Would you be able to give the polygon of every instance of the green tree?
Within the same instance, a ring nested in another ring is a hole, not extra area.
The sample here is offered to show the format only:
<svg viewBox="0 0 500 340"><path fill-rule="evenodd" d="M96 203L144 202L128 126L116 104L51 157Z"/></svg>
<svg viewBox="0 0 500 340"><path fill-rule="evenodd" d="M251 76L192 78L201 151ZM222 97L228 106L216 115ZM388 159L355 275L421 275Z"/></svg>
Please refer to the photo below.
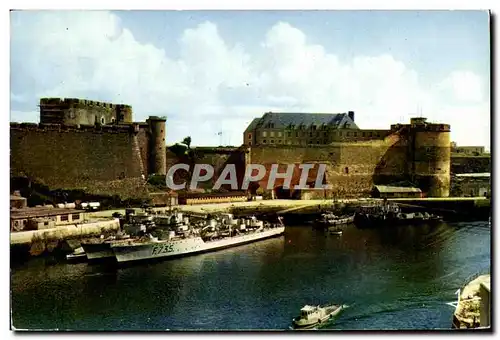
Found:
<svg viewBox="0 0 500 340"><path fill-rule="evenodd" d="M188 136L184 138L182 142L184 144L188 147L189 150L190 148L191 142L191 138L192 137Z"/></svg>

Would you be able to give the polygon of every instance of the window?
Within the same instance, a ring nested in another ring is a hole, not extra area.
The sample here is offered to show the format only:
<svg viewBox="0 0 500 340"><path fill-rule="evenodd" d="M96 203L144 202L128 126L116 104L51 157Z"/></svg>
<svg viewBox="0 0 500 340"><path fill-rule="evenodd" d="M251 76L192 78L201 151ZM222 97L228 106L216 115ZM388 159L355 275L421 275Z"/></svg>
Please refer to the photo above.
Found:
<svg viewBox="0 0 500 340"><path fill-rule="evenodd" d="M47 222L46 220L44 223L45 226L48 226L49 224L48 220Z"/></svg>
<svg viewBox="0 0 500 340"><path fill-rule="evenodd" d="M113 118L115 117L111 118L111 123L115 123L115 118ZM162 132L163 132L163 131L162 130Z"/></svg>
<svg viewBox="0 0 500 340"><path fill-rule="evenodd" d="M309 137L313 137L313 133L311 132L310 131Z"/></svg>
<svg viewBox="0 0 500 340"><path fill-rule="evenodd" d="M61 221L68 221L68 215L61 215L60 218Z"/></svg>
<svg viewBox="0 0 500 340"><path fill-rule="evenodd" d="M262 133L262 137L267 137L267 131L263 131Z"/></svg>
<svg viewBox="0 0 500 340"><path fill-rule="evenodd" d="M273 144L274 144L274 140L271 140L270 143Z"/></svg>
<svg viewBox="0 0 500 340"><path fill-rule="evenodd" d="M365 132L362 132L362 137L365 137Z"/></svg>
<svg viewBox="0 0 500 340"><path fill-rule="evenodd" d="M349 171L348 167L345 167L345 173L348 174L349 172Z"/></svg>
<svg viewBox="0 0 500 340"><path fill-rule="evenodd" d="M252 142L250 140L248 144L250 147L252 144Z"/></svg>
<svg viewBox="0 0 500 340"><path fill-rule="evenodd" d="M354 134L354 137L357 137L357 132L352 133Z"/></svg>
<svg viewBox="0 0 500 340"><path fill-rule="evenodd" d="M252 135L250 132L248 135L248 139L252 139Z"/></svg>
<svg viewBox="0 0 500 340"><path fill-rule="evenodd" d="M72 214L72 219L73 221L81 219L80 218L80 214Z"/></svg>
<svg viewBox="0 0 500 340"><path fill-rule="evenodd" d="M282 140L278 140L278 144L282 144Z"/></svg>
<svg viewBox="0 0 500 340"><path fill-rule="evenodd" d="M264 139L263 142L263 144L266 144L267 142L268 141Z"/></svg>
<svg viewBox="0 0 500 340"><path fill-rule="evenodd" d="M101 117L101 124L105 124L105 118L103 117Z"/></svg>
<svg viewBox="0 0 500 340"><path fill-rule="evenodd" d="M278 137L282 137L282 133L280 130L278 133Z"/></svg>
<svg viewBox="0 0 500 340"><path fill-rule="evenodd" d="M270 137L274 137L274 131L271 131L270 133Z"/></svg>
<svg viewBox="0 0 500 340"><path fill-rule="evenodd" d="M318 141L317 139L316 144L318 144L319 146L320 142L319 139Z"/></svg>
<svg viewBox="0 0 500 340"><path fill-rule="evenodd" d="M312 130L316 130L316 125L312 125L311 128Z"/></svg>
<svg viewBox="0 0 500 340"><path fill-rule="evenodd" d="M373 132L369 132L369 137L372 137L373 136Z"/></svg>
<svg viewBox="0 0 500 340"><path fill-rule="evenodd" d="M295 137L299 137L299 133L297 131L295 134Z"/></svg>
<svg viewBox="0 0 500 340"><path fill-rule="evenodd" d="M287 135L287 137L291 137L291 132L288 132Z"/></svg>
<svg viewBox="0 0 500 340"><path fill-rule="evenodd" d="M350 131L348 131L346 135L346 136L350 136Z"/></svg>

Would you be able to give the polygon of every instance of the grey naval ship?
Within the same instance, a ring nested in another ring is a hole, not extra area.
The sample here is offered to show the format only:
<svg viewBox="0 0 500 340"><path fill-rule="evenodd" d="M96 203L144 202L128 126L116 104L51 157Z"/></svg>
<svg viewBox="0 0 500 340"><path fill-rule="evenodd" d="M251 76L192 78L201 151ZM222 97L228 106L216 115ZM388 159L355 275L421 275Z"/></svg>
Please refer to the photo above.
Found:
<svg viewBox="0 0 500 340"><path fill-rule="evenodd" d="M168 232L166 239L151 236L109 243L111 248L118 263L123 263L142 260L177 257L216 250L253 242L282 235L285 229L282 218L278 216L278 223L272 223L261 221L253 217L245 219L234 219L232 214L222 214L217 218L208 219L200 225L184 224Z"/></svg>

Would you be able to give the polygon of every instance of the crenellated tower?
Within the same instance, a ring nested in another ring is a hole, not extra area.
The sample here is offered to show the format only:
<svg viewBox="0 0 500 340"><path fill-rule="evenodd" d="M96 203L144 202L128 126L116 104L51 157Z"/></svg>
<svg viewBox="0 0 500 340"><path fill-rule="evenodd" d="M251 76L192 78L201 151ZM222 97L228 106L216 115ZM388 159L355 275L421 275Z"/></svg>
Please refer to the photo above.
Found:
<svg viewBox="0 0 500 340"><path fill-rule="evenodd" d="M427 122L426 118L412 118L409 128L409 160L411 165L410 174L412 181L416 183L426 192L428 197L448 197L450 190L450 166L451 161L450 138L450 125L446 124L439 124Z"/></svg>

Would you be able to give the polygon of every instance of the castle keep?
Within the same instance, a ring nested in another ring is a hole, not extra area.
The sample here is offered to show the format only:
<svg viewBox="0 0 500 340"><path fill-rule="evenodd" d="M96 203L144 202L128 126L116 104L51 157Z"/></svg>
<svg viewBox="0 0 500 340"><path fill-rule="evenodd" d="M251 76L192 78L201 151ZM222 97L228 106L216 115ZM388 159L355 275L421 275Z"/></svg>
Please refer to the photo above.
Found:
<svg viewBox="0 0 500 340"><path fill-rule="evenodd" d="M132 122L132 108L128 106L78 99L41 98L40 103L40 123L10 123L11 161L11 176L25 176L54 188L75 189L83 189L93 194L116 195L124 197L134 197L148 194L144 185L146 176L153 174L166 174L166 152L165 148L166 118L151 117L145 122Z"/></svg>

